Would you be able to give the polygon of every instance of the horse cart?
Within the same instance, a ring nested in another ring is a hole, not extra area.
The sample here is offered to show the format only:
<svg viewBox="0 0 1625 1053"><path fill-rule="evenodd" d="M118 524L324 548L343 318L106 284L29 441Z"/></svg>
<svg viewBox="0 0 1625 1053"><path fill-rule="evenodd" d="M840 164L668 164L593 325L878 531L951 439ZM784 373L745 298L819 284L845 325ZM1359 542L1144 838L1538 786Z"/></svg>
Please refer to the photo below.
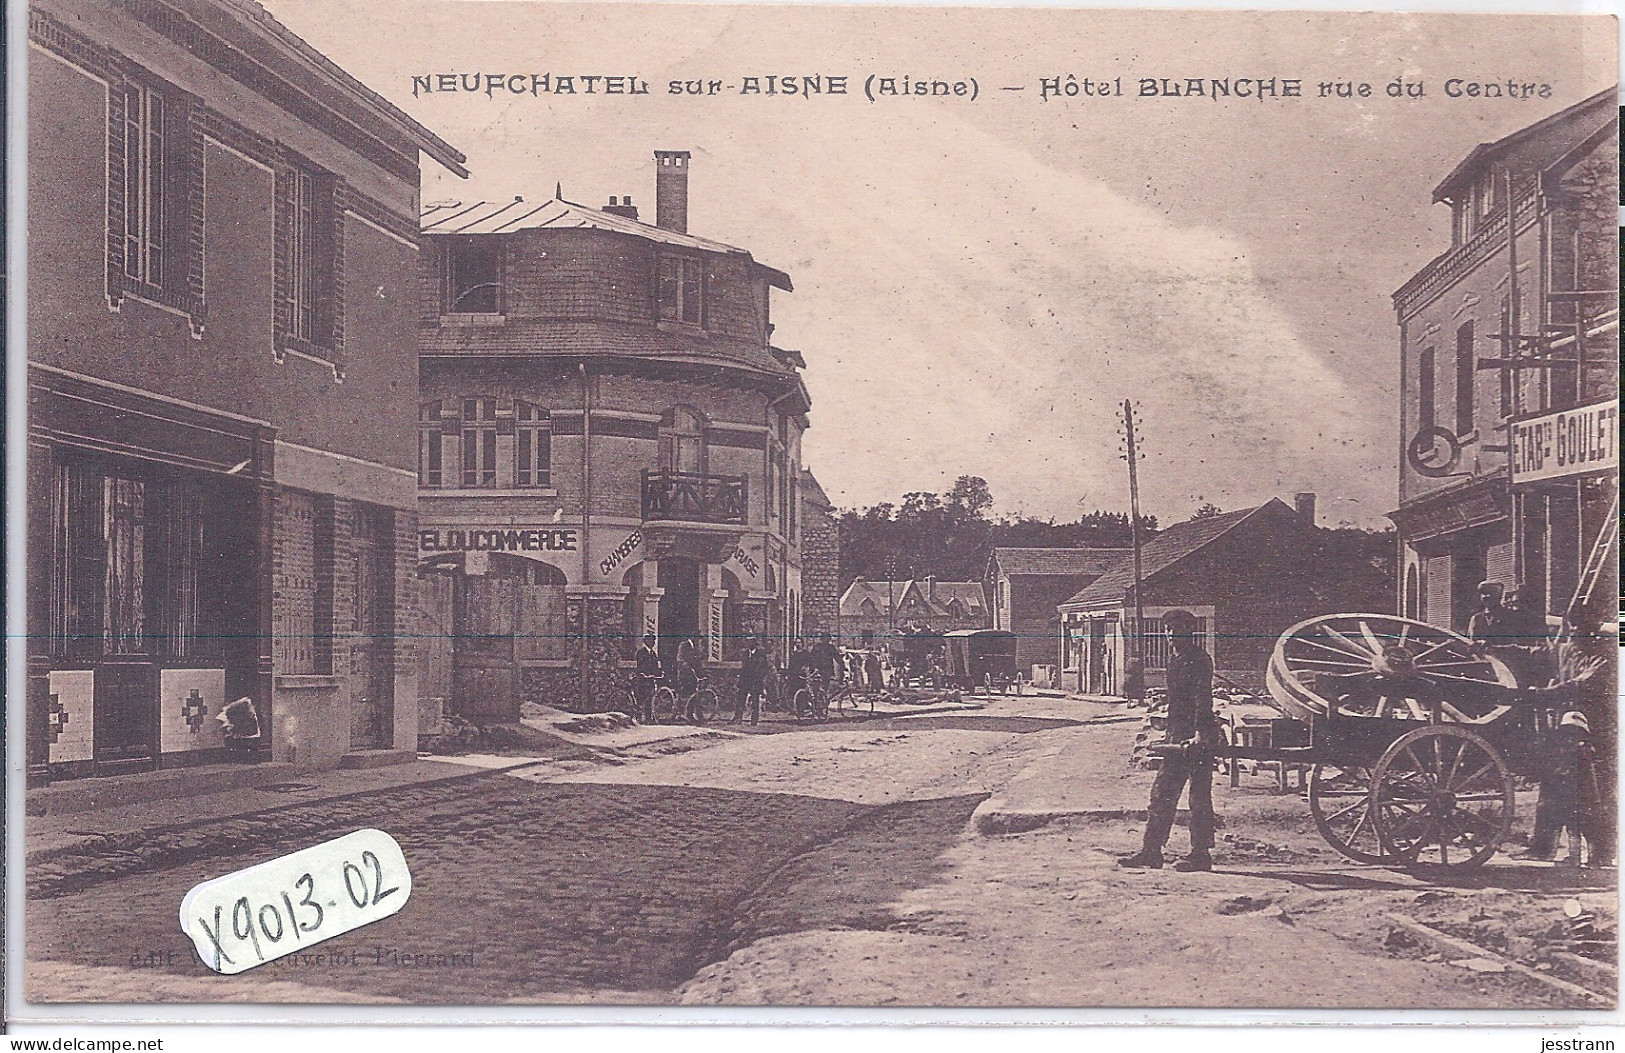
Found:
<svg viewBox="0 0 1625 1053"><path fill-rule="evenodd" d="M1398 617L1373 614L1336 614L1303 621L1279 637L1265 673L1268 692L1286 715L1270 746L1225 745L1214 752L1232 761L1265 761L1309 766L1308 803L1318 831L1337 851L1354 860L1436 876L1461 873L1483 865L1508 835L1514 818L1515 777L1536 775L1558 715L1537 692L1520 689L1507 665L1448 629Z"/></svg>
<svg viewBox="0 0 1625 1053"><path fill-rule="evenodd" d="M1016 637L1012 632L985 629L981 630L955 630L945 634L949 680L952 685L966 691L983 690L990 695L996 688L1002 695L1013 688L1020 695L1021 683L1017 668Z"/></svg>

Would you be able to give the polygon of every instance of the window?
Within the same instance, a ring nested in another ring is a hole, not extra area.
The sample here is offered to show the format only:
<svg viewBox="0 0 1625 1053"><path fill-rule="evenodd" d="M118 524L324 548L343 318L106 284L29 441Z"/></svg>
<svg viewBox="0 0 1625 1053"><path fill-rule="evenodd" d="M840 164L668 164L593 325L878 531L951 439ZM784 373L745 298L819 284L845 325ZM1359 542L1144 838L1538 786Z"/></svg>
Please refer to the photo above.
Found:
<svg viewBox="0 0 1625 1053"><path fill-rule="evenodd" d="M444 486L444 470L443 466L445 439L444 426L440 400L420 404L419 425L418 479L420 486L438 488Z"/></svg>
<svg viewBox="0 0 1625 1053"><path fill-rule="evenodd" d="M314 182L310 173L298 172L293 179L292 223L290 233L289 265L290 333L298 339L309 342L313 341L316 292Z"/></svg>
<svg viewBox="0 0 1625 1053"><path fill-rule="evenodd" d="M1435 361L1435 350L1431 347L1420 352L1418 367L1419 410L1418 425L1420 429L1433 428L1436 422Z"/></svg>
<svg viewBox="0 0 1625 1053"><path fill-rule="evenodd" d="M677 406L664 415L659 433L661 468L669 472L700 474L706 471L705 420L698 412L688 407Z"/></svg>
<svg viewBox="0 0 1625 1053"><path fill-rule="evenodd" d="M515 487L546 487L550 485L551 429L550 417L545 409L527 402L515 400L516 431L515 462Z"/></svg>
<svg viewBox="0 0 1625 1053"><path fill-rule="evenodd" d="M1157 670L1166 669L1172 652L1172 647L1168 633L1160 617L1147 617L1140 624L1140 642L1143 648L1143 659L1146 670ZM1198 642L1207 647L1208 621L1207 617L1198 617L1195 633Z"/></svg>
<svg viewBox="0 0 1625 1053"><path fill-rule="evenodd" d="M660 320L677 321L699 325L704 323L704 276L700 260L665 254L659 261L659 278L657 296Z"/></svg>
<svg viewBox="0 0 1625 1053"><path fill-rule="evenodd" d="M165 285L166 109L164 96L152 88L137 84L128 84L124 93L124 270L126 275L138 282L157 287Z"/></svg>
<svg viewBox="0 0 1625 1053"><path fill-rule="evenodd" d="M110 655L140 655L168 659L192 659L218 638L218 629L207 638L199 634L205 621L200 584L204 577L204 493L193 483L174 479L109 472L73 461L57 465L52 504L52 581L50 599L50 640L54 657L95 659Z"/></svg>
<svg viewBox="0 0 1625 1053"><path fill-rule="evenodd" d="M504 309L503 284L503 242L499 237L460 237L445 239L442 257L442 292L441 313L446 314L497 314Z"/></svg>
<svg viewBox="0 0 1625 1053"><path fill-rule="evenodd" d="M1455 363L1456 367L1455 386L1456 411L1455 416L1455 431L1459 437L1473 432L1475 421L1474 390L1475 369L1474 322L1468 321L1458 328L1456 335Z"/></svg>
<svg viewBox="0 0 1625 1053"><path fill-rule="evenodd" d="M462 453L462 486L466 488L497 486L497 452L496 398L484 397L463 400Z"/></svg>
<svg viewBox="0 0 1625 1053"><path fill-rule="evenodd" d="M337 293L338 228L334 177L306 167L291 167L277 172L277 201L279 230L284 234L277 240L276 281L278 302L277 323L279 349L293 348L307 354L320 353L326 358L338 349L340 308Z"/></svg>

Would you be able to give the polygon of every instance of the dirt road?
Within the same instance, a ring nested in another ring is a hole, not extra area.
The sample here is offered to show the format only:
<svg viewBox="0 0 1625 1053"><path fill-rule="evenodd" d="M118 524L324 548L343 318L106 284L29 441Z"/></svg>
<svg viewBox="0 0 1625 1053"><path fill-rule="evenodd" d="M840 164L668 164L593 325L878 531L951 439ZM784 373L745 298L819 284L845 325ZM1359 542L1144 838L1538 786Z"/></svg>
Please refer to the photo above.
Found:
<svg viewBox="0 0 1625 1053"><path fill-rule="evenodd" d="M1120 871L1114 857L1136 847L1150 775L1125 767L1135 722L1114 704L1028 697L995 700L982 709L851 723L630 739L593 762L552 761L462 781L281 808L190 828L169 854L126 842L82 875L35 867L29 917L30 997L42 1000L568 1002L908 1006L1583 1007L1586 999L1408 937L1388 916L1410 917L1502 949L1557 921L1571 899L1612 928L1615 874L1495 861L1468 886L1444 888L1340 859L1316 835L1302 801L1262 778L1215 785L1222 828L1215 874ZM379 825L400 839L414 868L414 898L399 915L332 943L352 961L346 969L284 965L218 979L187 958L173 905L192 884L354 825ZM478 950L478 968L426 974L373 961L378 950ZM1041 818L1011 826L978 820L1039 800Z"/></svg>

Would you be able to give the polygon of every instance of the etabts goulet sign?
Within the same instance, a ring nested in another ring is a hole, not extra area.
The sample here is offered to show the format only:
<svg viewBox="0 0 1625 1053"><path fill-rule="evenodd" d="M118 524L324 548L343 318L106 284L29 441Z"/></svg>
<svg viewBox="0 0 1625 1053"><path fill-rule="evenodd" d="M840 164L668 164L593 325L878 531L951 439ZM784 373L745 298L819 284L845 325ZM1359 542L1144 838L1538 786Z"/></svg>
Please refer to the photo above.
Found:
<svg viewBox="0 0 1625 1053"><path fill-rule="evenodd" d="M1515 485L1588 473L1617 470L1619 449L1618 422L1619 400L1615 400L1558 411L1511 424L1511 481Z"/></svg>

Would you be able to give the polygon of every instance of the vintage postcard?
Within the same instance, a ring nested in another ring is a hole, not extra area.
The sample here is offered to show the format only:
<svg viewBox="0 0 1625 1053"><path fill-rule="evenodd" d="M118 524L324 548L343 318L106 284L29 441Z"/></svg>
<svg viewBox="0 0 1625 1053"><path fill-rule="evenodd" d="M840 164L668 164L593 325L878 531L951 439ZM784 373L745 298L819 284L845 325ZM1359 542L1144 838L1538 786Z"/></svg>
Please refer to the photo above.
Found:
<svg viewBox="0 0 1625 1053"><path fill-rule="evenodd" d="M11 5L26 75L26 346L13 348L28 418L12 422L26 621L13 627L13 739L26 774L24 996L35 1015L72 1016L76 1003L219 1003L552 1006L1578 1011L1617 1006L1619 27L1613 17L366 0L36 0Z"/></svg>

